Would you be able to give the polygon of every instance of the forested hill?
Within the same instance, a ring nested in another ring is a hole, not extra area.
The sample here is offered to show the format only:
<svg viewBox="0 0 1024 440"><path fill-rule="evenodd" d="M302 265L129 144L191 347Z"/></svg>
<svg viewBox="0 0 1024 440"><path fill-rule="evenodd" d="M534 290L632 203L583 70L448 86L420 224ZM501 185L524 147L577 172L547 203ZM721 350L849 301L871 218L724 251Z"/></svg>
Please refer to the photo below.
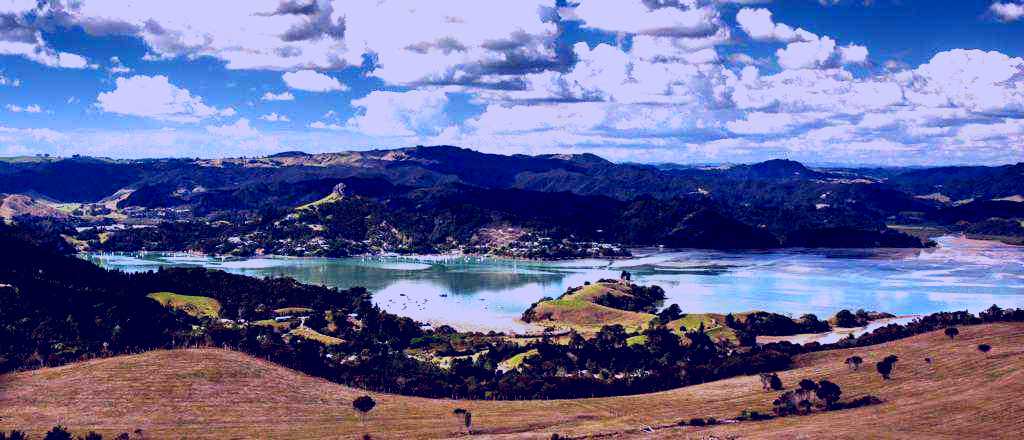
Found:
<svg viewBox="0 0 1024 440"><path fill-rule="evenodd" d="M813 169L787 159L724 167L658 166L614 163L593 155L499 155L446 146L322 154L286 153L261 158L113 160L82 157L0 161L0 194L18 194L0 212L4 217L47 217L87 232L70 234L79 246L102 250L163 249L249 254L257 251L299 255L346 255L371 252L439 252L455 250L537 258L590 255L617 255L630 245L715 248L922 246L921 241L887 230L886 224L929 225L970 233L972 227L994 236L1024 235L1016 213L993 212L984 202L1020 203L1024 188L1024 165L903 170ZM131 226L127 231L109 227L116 224Z"/></svg>

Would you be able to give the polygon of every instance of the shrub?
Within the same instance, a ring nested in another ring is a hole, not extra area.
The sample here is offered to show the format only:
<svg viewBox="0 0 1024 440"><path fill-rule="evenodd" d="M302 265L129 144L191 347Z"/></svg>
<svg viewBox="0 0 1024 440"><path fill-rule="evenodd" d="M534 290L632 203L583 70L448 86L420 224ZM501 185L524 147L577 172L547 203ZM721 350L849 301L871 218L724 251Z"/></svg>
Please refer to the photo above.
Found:
<svg viewBox="0 0 1024 440"><path fill-rule="evenodd" d="M362 422L365 422L365 418L368 413L377 405L374 399L368 395L364 395L353 400L352 404L353 408L359 413Z"/></svg>
<svg viewBox="0 0 1024 440"><path fill-rule="evenodd" d="M954 327L947 327L944 332L946 336L948 336L951 340L955 338L955 336L959 335L959 331L958 328Z"/></svg>
<svg viewBox="0 0 1024 440"><path fill-rule="evenodd" d="M841 388L837 385L827 380L824 379L819 382L815 393L818 398L825 402L825 407L831 409L838 400L839 400L842 393Z"/></svg>
<svg viewBox="0 0 1024 440"><path fill-rule="evenodd" d="M54 427L44 436L44 440L73 440L71 433L64 427L60 425Z"/></svg>
<svg viewBox="0 0 1024 440"><path fill-rule="evenodd" d="M807 391L812 391L816 390L819 386L812 380L808 379L804 379L799 382L799 389Z"/></svg>
<svg viewBox="0 0 1024 440"><path fill-rule="evenodd" d="M874 368L879 369L879 375L882 375L882 379L889 380L889 376L892 375L893 369L893 364L889 362L883 360L878 363L874 364Z"/></svg>
<svg viewBox="0 0 1024 440"><path fill-rule="evenodd" d="M981 344L977 346L978 350L984 353L986 353L990 351L991 350L991 346L988 344Z"/></svg>
<svg viewBox="0 0 1024 440"><path fill-rule="evenodd" d="M778 375L773 373L771 377L770 378L770 386L772 390L779 391L783 389L784 388L781 380L778 376Z"/></svg>
<svg viewBox="0 0 1024 440"><path fill-rule="evenodd" d="M882 400L875 396L871 395L865 395L851 401L841 404L837 405L837 408L848 409L858 408L860 407L878 404L882 403Z"/></svg>
<svg viewBox="0 0 1024 440"><path fill-rule="evenodd" d="M745 409L737 418L738 420L747 421L755 421L768 420L773 418L770 414L763 414L757 411L753 410Z"/></svg>
<svg viewBox="0 0 1024 440"><path fill-rule="evenodd" d="M851 369L855 371L859 369L859 366L863 363L863 359L859 356L855 355L847 358L845 362Z"/></svg>

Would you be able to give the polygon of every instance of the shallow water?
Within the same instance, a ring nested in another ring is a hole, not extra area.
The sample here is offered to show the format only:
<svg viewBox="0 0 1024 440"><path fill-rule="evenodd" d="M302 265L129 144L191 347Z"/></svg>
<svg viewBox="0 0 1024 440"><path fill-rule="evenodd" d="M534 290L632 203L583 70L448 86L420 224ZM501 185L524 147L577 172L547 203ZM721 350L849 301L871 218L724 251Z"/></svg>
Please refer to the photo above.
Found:
<svg viewBox="0 0 1024 440"><path fill-rule="evenodd" d="M83 257L104 267L129 271L152 270L160 266L204 266L252 276L289 276L305 282L344 288L363 285L373 293L375 302L388 311L433 324L449 324L462 329L523 331L526 326L517 320L522 311L544 296L556 297L570 287L601 278L617 278L621 270L630 270L636 283L661 285L667 292L667 304L678 303L684 312L737 312L757 309L796 315L813 312L823 319L844 308L886 311L898 315L923 314L944 310L981 310L995 303L1003 307L1024 307L1024 248L955 237L940 237L938 248L921 250L819 250L758 252L676 251L638 250L636 258L615 261L594 259L551 262L521 262L471 257L429 256L331 259L270 257L246 259L228 259L180 254L150 253L125 255L89 254Z"/></svg>

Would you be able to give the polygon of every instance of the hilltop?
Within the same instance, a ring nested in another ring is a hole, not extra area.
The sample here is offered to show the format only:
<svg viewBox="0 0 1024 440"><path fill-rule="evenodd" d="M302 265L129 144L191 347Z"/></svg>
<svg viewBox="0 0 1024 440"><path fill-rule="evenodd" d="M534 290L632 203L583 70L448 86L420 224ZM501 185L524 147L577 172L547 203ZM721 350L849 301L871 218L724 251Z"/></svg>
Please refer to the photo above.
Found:
<svg viewBox="0 0 1024 440"><path fill-rule="evenodd" d="M59 421L78 433L90 429L109 435L138 428L154 438L353 438L367 431L377 438L443 438L464 436L451 412L456 406L473 410L476 434L493 438L548 438L552 435L650 438L640 428L655 427L657 438L696 438L704 432L746 438L920 438L985 439L1012 438L1024 429L1020 396L1024 394L1024 324L996 324L964 327L953 341L938 331L871 347L821 352L799 356L793 369L779 373L785 387L792 388L801 378L828 379L842 386L844 400L872 393L884 400L881 405L763 421L706 427L671 427L677 420L698 417L734 418L745 409L767 412L777 393L762 391L757 376L740 377L651 394L609 398L542 401L454 401L371 393L379 404L362 428L351 408L351 400L365 392L314 378L237 352L215 349L156 351L0 376L0 429L26 429L36 438ZM891 353L900 357L892 380L884 381L868 365ZM853 354L865 358L865 366L854 373L842 361ZM982 342L994 348L986 355L974 348Z"/></svg>

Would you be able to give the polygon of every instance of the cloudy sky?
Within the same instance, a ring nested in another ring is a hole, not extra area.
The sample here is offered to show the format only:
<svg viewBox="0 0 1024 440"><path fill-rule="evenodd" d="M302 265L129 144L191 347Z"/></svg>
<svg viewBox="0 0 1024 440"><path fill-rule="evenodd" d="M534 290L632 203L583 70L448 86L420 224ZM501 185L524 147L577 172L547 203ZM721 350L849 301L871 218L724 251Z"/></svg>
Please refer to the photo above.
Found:
<svg viewBox="0 0 1024 440"><path fill-rule="evenodd" d="M311 152L448 144L501 153L592 152L618 161L706 163L748 162L781 156L816 164L991 164L1024 161L1024 1L1018 0L465 0L215 0L135 1L125 0L0 0L0 155L83 154L114 157L253 156L295 149Z"/></svg>

